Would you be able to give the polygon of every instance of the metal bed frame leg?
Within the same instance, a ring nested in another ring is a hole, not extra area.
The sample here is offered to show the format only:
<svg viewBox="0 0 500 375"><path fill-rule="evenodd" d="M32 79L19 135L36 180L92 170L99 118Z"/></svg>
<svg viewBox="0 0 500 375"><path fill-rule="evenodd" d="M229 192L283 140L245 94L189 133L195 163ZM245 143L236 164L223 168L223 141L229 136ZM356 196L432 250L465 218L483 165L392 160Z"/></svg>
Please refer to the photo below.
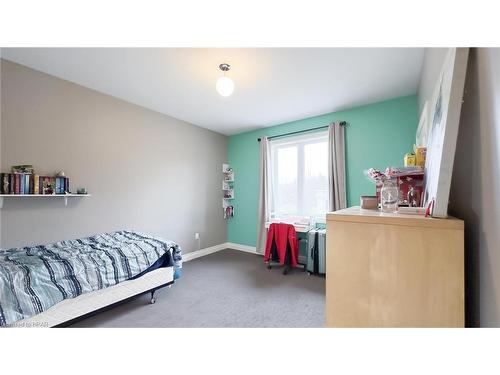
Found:
<svg viewBox="0 0 500 375"><path fill-rule="evenodd" d="M151 290L151 298L150 303L153 304L156 302L155 296L154 298L155 292L157 290L153 290L152 292Z"/></svg>
<svg viewBox="0 0 500 375"><path fill-rule="evenodd" d="M154 304L156 302L155 293L157 289L153 289L155 290L151 290L150 294L151 294L150 304ZM167 285L167 288L171 288L173 283L171 283Z"/></svg>

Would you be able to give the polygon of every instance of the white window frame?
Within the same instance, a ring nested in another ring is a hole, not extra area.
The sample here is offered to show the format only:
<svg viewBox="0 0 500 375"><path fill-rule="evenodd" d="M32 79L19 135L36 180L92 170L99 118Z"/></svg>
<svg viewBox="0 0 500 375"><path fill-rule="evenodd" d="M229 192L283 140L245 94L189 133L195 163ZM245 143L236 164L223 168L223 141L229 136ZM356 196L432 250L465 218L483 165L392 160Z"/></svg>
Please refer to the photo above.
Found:
<svg viewBox="0 0 500 375"><path fill-rule="evenodd" d="M283 221L283 217L279 217L276 211L274 198L275 192L275 188L278 176L274 172L277 168L278 159L276 156L279 149L286 148L292 146L297 146L297 209L299 213L306 211L303 205L305 201L304 196L304 180L305 157L304 152L305 146L326 141L328 144L328 130L318 131L291 136L282 137L269 140L270 159L268 180L270 184L269 190L269 197L271 217L271 221ZM293 223L297 223L304 222L309 220L309 224L322 223L326 223L326 212L320 215L306 216L298 215L289 217L294 218Z"/></svg>

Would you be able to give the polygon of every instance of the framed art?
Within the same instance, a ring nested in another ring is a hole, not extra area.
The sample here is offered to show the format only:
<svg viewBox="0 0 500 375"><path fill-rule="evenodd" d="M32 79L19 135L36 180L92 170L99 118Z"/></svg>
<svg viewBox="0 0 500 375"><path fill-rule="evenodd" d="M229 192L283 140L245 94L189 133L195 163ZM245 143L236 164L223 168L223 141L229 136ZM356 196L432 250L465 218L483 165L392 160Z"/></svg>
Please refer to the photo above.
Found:
<svg viewBox="0 0 500 375"><path fill-rule="evenodd" d="M431 208L431 215L435 217L446 218L457 138L462 102L469 48L450 48L444 62L436 83L429 111L429 129L427 137L427 154L425 168L425 182L424 201L425 206Z"/></svg>

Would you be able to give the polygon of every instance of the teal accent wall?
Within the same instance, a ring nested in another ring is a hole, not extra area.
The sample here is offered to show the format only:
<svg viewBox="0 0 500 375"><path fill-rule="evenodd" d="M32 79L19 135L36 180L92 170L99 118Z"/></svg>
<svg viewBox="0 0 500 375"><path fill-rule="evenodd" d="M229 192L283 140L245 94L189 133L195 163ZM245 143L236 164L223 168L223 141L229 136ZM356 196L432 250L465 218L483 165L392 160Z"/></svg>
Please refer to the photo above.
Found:
<svg viewBox="0 0 500 375"><path fill-rule="evenodd" d="M417 97L413 95L309 118L243 133L229 137L228 148L228 161L235 172L235 197L234 202L235 216L228 221L228 241L255 247L258 204L259 165L259 145L257 138L264 136L272 136L294 131L308 129L329 124L334 121L347 121L346 134L346 157L347 199L349 206L359 205L359 195L374 195L375 191L374 185L364 176L363 171L371 167L384 169L388 166L402 166L404 154L412 151L418 120Z"/></svg>

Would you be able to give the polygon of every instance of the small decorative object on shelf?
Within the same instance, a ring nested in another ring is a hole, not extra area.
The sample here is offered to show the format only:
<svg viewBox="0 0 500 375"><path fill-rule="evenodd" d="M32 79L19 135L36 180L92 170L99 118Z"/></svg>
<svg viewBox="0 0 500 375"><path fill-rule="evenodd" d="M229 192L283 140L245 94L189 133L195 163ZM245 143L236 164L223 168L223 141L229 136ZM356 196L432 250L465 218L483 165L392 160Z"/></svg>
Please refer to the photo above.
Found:
<svg viewBox="0 0 500 375"><path fill-rule="evenodd" d="M15 166L12 166L12 173L15 174L32 174L34 173L34 169L32 165L19 165Z"/></svg>
<svg viewBox="0 0 500 375"><path fill-rule="evenodd" d="M425 147L418 147L415 145L414 144L415 164L416 166L425 167L427 148Z"/></svg>
<svg viewBox="0 0 500 375"><path fill-rule="evenodd" d="M362 209L378 210L378 197L376 196L360 196L360 205Z"/></svg>
<svg viewBox="0 0 500 375"><path fill-rule="evenodd" d="M234 198L234 172L232 168L231 168L229 164L223 164L222 167L223 177L222 186L223 196L222 200L223 214L224 219L228 219L234 217L234 206L232 202Z"/></svg>
<svg viewBox="0 0 500 375"><path fill-rule="evenodd" d="M227 164L223 164L223 167L224 181L233 182L234 180L234 172L232 168Z"/></svg>
<svg viewBox="0 0 500 375"><path fill-rule="evenodd" d="M396 180L391 178L386 178L383 182L382 188L380 194L380 204L382 212L394 213L398 211L398 201L399 191L398 186Z"/></svg>
<svg viewBox="0 0 500 375"><path fill-rule="evenodd" d="M224 210L224 219L226 219L230 218L234 216L234 210L233 206L229 205L231 206L227 206Z"/></svg>
<svg viewBox="0 0 500 375"><path fill-rule="evenodd" d="M46 195L50 195L54 194L54 188L55 190L54 184L50 183L46 183L48 184L44 184L43 190L43 194Z"/></svg>
<svg viewBox="0 0 500 375"><path fill-rule="evenodd" d="M87 194L87 192L86 188L78 188L77 190L77 194L83 195Z"/></svg>
<svg viewBox="0 0 500 375"><path fill-rule="evenodd" d="M417 207L418 205L418 199L419 195L418 194L415 190L413 186L410 186L408 191L407 196L408 206L411 207Z"/></svg>
<svg viewBox="0 0 500 375"><path fill-rule="evenodd" d="M415 154L411 153L406 153L404 157L404 166L406 167L411 166L415 166L416 160Z"/></svg>

